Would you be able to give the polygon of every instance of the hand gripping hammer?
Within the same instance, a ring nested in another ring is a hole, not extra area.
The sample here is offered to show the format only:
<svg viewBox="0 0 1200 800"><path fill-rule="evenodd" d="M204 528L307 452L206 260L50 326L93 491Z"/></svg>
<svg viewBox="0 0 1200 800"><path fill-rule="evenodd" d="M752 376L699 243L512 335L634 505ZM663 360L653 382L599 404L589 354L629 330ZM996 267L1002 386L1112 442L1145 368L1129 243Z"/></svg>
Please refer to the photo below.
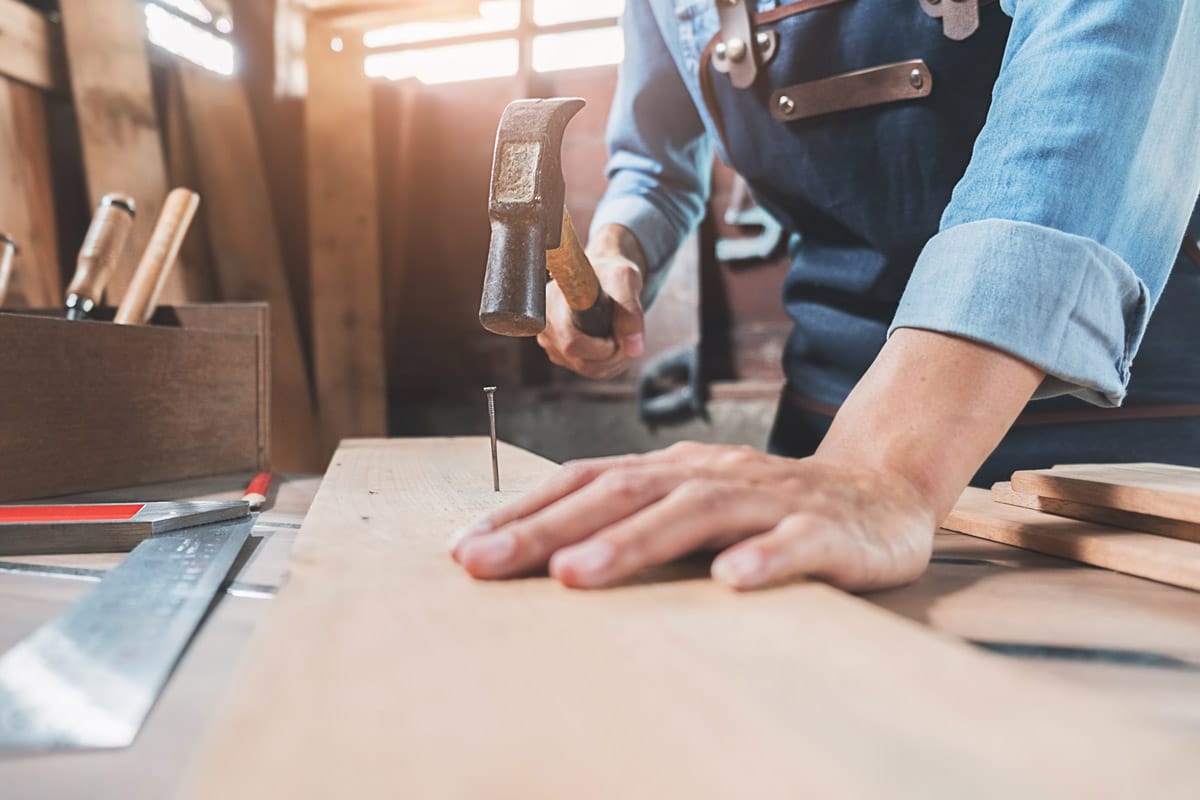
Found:
<svg viewBox="0 0 1200 800"><path fill-rule="evenodd" d="M585 255L564 202L565 187L561 160L562 140L567 123L587 104L579 97L515 101L506 108L498 130L489 201L491 240L479 317L484 328L505 336L535 336L546 326L546 273L558 284L571 310L574 325L584 334L601 338L612 337L612 302L600 286L593 266Z"/></svg>

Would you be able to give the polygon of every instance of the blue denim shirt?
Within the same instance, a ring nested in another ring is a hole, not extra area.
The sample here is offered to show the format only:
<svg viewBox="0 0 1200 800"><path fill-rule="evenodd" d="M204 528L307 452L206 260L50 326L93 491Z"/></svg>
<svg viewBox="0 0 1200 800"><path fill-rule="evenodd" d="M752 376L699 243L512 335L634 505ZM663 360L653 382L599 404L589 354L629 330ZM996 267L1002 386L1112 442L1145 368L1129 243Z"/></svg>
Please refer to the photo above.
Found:
<svg viewBox="0 0 1200 800"><path fill-rule="evenodd" d="M1160 0L1150 5L1138 0L999 0L1013 25L987 120L969 166L944 213L939 230L919 257L891 327L933 330L985 342L1039 367L1049 375L1037 397L1072 394L1098 405L1119 405L1124 398L1134 354L1168 278L1200 187L1200 0ZM707 116L699 82L701 50L720 28L713 0L629 0L623 22L627 48L609 127L609 186L592 225L619 224L633 230L658 274L705 213L714 148L724 159L714 121ZM760 12L779 3L759 1Z"/></svg>

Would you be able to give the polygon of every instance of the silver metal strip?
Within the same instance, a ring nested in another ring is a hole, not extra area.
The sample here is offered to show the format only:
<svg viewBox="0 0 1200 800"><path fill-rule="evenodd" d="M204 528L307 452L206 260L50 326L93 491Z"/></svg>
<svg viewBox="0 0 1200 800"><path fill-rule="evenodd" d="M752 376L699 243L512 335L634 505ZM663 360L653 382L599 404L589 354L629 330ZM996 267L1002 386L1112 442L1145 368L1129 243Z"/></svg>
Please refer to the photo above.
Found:
<svg viewBox="0 0 1200 800"><path fill-rule="evenodd" d="M253 529L254 517L243 520L202 526L145 540L78 602L0 656L0 752L127 747L132 743L176 664L213 603Z"/></svg>

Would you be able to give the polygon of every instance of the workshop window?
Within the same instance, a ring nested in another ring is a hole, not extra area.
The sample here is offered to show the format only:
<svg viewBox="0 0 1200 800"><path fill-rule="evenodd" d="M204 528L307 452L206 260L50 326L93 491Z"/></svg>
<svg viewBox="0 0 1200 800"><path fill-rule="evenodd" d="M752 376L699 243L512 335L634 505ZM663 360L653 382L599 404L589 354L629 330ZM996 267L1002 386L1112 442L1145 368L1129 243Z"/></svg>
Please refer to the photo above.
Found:
<svg viewBox="0 0 1200 800"><path fill-rule="evenodd" d="M229 36L233 29L231 17L226 14L214 14L207 5L199 0L148 0L144 6L147 37L152 44L218 74L232 76L236 67L235 48Z"/></svg>
<svg viewBox="0 0 1200 800"><path fill-rule="evenodd" d="M479 4L478 16L453 19L425 19L368 30L363 36L363 45L372 52L365 57L364 71L370 77L402 80L414 78L428 85L515 75L525 72L546 72L618 64L624 56L623 40L617 22L626 0L595 0L586 4L573 0L486 0Z"/></svg>

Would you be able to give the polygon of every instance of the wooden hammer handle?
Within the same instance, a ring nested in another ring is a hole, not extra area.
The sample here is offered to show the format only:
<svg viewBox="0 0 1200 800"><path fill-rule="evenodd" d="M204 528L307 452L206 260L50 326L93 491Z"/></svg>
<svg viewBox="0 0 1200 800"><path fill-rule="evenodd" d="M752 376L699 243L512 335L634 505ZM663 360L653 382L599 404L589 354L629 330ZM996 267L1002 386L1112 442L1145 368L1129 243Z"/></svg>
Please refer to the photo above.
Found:
<svg viewBox="0 0 1200 800"><path fill-rule="evenodd" d="M564 205L561 243L559 248L547 252L547 268L551 276L559 286L572 312L572 318L577 328L587 335L599 338L611 338L613 334L612 325L612 301L601 287L594 268L581 246L570 213Z"/></svg>
<svg viewBox="0 0 1200 800"><path fill-rule="evenodd" d="M136 325L147 323L156 309L159 297L174 264L200 202L199 194L185 188L176 188L168 194L149 241L114 320L115 324Z"/></svg>

